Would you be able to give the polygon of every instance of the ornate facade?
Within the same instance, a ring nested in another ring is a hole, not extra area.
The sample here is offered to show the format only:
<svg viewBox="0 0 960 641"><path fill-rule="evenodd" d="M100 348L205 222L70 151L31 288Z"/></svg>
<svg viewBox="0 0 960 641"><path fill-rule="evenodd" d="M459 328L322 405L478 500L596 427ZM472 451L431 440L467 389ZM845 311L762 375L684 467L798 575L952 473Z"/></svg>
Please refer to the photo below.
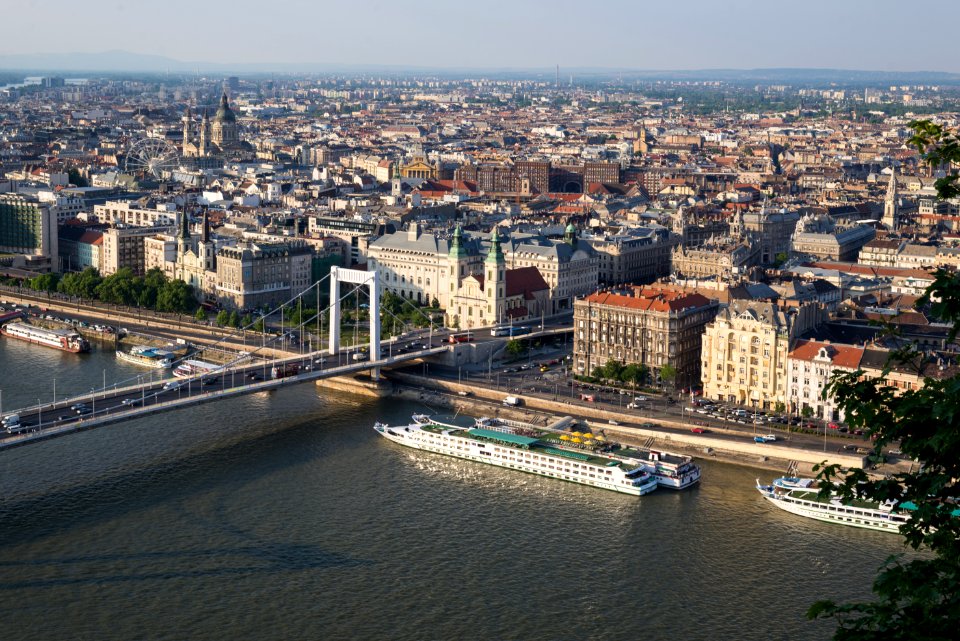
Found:
<svg viewBox="0 0 960 641"><path fill-rule="evenodd" d="M574 309L574 367L576 372L588 376L595 367L602 367L609 359L645 365L656 378L664 365L672 365L676 370L675 385L687 387L700 382L700 364L701 344L704 328L717 315L718 303L700 294L652 287L654 288L635 288L631 293L597 292L575 302Z"/></svg>

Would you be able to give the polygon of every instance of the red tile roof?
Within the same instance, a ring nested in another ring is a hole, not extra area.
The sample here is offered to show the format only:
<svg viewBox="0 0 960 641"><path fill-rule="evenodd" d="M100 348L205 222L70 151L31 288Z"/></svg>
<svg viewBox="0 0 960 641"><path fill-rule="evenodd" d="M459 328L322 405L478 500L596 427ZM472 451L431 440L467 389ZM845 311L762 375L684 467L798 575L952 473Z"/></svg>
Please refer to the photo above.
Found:
<svg viewBox="0 0 960 641"><path fill-rule="evenodd" d="M635 295L631 295L602 291L597 292L584 298L589 303L645 310L664 312L707 306L711 304L710 299L698 293L689 294L673 290L649 287L635 289Z"/></svg>
<svg viewBox="0 0 960 641"><path fill-rule="evenodd" d="M853 370L858 368L864 352L863 347L810 340L800 340L788 356L796 360L812 361L817 355L821 348L826 348L831 357L832 365Z"/></svg>

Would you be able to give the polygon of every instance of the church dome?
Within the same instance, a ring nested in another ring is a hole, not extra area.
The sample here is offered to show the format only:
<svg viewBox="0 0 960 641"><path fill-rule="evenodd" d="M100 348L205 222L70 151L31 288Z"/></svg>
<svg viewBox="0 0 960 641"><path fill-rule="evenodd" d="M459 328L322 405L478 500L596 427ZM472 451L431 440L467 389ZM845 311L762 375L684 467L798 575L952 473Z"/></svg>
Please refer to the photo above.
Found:
<svg viewBox="0 0 960 641"><path fill-rule="evenodd" d="M236 117L233 111L229 106L227 97L225 91L221 97L219 107L215 115L214 120L218 122L236 122Z"/></svg>

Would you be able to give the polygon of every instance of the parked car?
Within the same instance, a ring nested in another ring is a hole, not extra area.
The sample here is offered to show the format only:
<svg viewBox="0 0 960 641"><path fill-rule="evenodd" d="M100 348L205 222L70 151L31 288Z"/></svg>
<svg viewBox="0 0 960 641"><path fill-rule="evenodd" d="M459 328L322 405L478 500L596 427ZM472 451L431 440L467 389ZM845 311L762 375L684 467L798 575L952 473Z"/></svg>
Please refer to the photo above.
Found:
<svg viewBox="0 0 960 641"><path fill-rule="evenodd" d="M695 434L703 434L708 432L708 430L704 428L700 427L693 427L695 428L691 428L691 432Z"/></svg>

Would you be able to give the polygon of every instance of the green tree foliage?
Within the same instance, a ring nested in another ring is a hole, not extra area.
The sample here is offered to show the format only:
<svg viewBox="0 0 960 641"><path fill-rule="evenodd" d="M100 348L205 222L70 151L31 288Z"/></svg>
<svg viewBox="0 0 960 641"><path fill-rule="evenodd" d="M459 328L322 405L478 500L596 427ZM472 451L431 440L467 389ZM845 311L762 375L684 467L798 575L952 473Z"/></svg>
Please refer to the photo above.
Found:
<svg viewBox="0 0 960 641"><path fill-rule="evenodd" d="M511 357L516 358L520 357L526 352L526 348L523 342L516 339L511 339L506 346L506 351Z"/></svg>
<svg viewBox="0 0 960 641"><path fill-rule="evenodd" d="M252 316L249 313L244 315L240 322L241 322L241 327L245 328L249 328L253 325L254 321Z"/></svg>
<svg viewBox="0 0 960 641"><path fill-rule="evenodd" d="M168 281L160 290L157 297L157 310L180 313L192 313L199 306L194 294L193 287L178 279L172 281Z"/></svg>
<svg viewBox="0 0 960 641"><path fill-rule="evenodd" d="M229 324L229 312L225 310L218 311L215 321L218 327L223 327Z"/></svg>
<svg viewBox="0 0 960 641"><path fill-rule="evenodd" d="M927 555L909 560L902 555L891 557L879 571L873 585L874 601L862 603L840 604L827 600L814 603L807 615L812 618L833 617L838 624L834 637L837 641L938 640L956 639L960 628L960 518L954 515L960 490L960 375L942 379L926 378L922 389L900 390L888 384L885 377L869 378L862 371L835 375L825 393L833 395L851 427L869 432L878 452L895 442L904 455L921 462L914 471L894 473L882 479L870 478L862 468L843 472L836 466L824 466L819 475L823 480L837 483L833 490L844 500L892 501L897 505L913 502L909 520L900 530L910 548L927 551ZM960 275L942 270L936 273L934 282L917 304L929 307L934 316L952 325L951 343L960 329ZM931 165L960 164L960 146L956 132L928 122L912 123L915 135L912 140ZM918 365L926 356L909 346L893 353L888 368L899 362ZM936 182L941 199L959 195L956 172Z"/></svg>
<svg viewBox="0 0 960 641"><path fill-rule="evenodd" d="M92 267L89 267L78 273L73 272L65 274L58 284L58 290L63 293L73 296L89 299L95 298L97 289L103 280L98 270Z"/></svg>
<svg viewBox="0 0 960 641"><path fill-rule="evenodd" d="M240 328L240 321L239 316L236 310L232 310L229 315L228 321L228 325L233 328Z"/></svg>
<svg viewBox="0 0 960 641"><path fill-rule="evenodd" d="M614 359L610 359L603 367L603 378L613 381L618 381L621 379L621 375L625 367L623 363Z"/></svg>
<svg viewBox="0 0 960 641"><path fill-rule="evenodd" d="M47 292L57 291L57 288L60 277L58 273L46 273L30 279L29 284L30 288L36 291Z"/></svg>
<svg viewBox="0 0 960 641"><path fill-rule="evenodd" d="M677 376L677 371L674 365L668 364L664 364L660 369L660 378L664 386L672 386Z"/></svg>
<svg viewBox="0 0 960 641"><path fill-rule="evenodd" d="M252 329L257 332L263 332L265 328L265 324L262 315L253 324Z"/></svg>
<svg viewBox="0 0 960 641"><path fill-rule="evenodd" d="M206 310L202 307L198 307L198 308L195 314L195 319L199 322L204 323L208 320L208 316Z"/></svg>
<svg viewBox="0 0 960 641"><path fill-rule="evenodd" d="M96 296L103 302L120 305L135 305L137 301L138 290L133 272L130 268L121 268L116 272L104 278L96 289Z"/></svg>

